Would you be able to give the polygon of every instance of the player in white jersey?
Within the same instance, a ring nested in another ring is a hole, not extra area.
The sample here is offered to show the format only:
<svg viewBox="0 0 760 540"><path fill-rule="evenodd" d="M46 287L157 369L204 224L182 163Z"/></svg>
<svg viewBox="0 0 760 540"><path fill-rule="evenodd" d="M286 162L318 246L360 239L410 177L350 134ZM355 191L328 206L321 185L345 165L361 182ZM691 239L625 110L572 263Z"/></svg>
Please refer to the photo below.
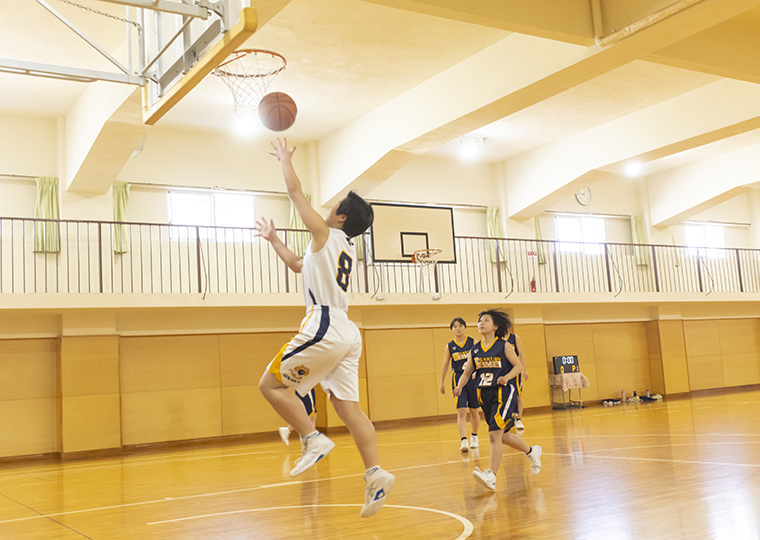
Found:
<svg viewBox="0 0 760 540"><path fill-rule="evenodd" d="M332 451L335 444L313 427L300 400L288 388L293 387L300 396L305 396L318 382L323 387L336 411L351 432L366 469L365 503L360 514L369 518L381 508L395 480L393 475L380 468L374 426L359 406L358 371L362 345L360 331L347 316L347 290L356 255L354 238L366 231L373 221L373 211L370 205L352 191L323 218L313 209L303 193L300 181L292 165L292 157L295 147L290 149L278 139L273 153L281 163L288 195L312 237L302 259L286 247L276 234L273 220L258 220L256 228L260 235L271 243L278 255L291 270L302 275L307 312L297 335L283 347L267 368L259 384L261 392L273 407L302 437L302 456L290 473L293 477L301 474Z"/></svg>

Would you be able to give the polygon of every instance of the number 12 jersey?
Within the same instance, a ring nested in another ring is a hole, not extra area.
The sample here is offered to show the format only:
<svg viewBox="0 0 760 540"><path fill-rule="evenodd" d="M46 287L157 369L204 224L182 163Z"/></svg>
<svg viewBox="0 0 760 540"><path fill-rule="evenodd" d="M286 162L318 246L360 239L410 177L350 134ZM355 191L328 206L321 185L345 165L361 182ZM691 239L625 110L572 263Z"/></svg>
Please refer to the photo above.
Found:
<svg viewBox="0 0 760 540"><path fill-rule="evenodd" d="M470 352L475 365L476 375L476 383L479 388L488 387L496 387L498 378L508 373L513 367L511 363L506 357L505 350L505 346L509 345L503 338L496 338L492 344L486 349L481 341L474 345Z"/></svg>

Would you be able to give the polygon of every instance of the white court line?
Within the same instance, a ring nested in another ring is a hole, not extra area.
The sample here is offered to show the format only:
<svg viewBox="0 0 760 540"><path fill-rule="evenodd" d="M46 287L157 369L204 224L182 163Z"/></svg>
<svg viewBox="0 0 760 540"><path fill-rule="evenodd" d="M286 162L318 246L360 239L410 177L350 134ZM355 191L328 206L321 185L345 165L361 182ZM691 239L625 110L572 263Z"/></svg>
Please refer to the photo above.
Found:
<svg viewBox="0 0 760 540"><path fill-rule="evenodd" d="M84 466L75 468L69 467L64 467L43 471L35 471L27 473L12 475L0 475L0 481L22 478L30 476L35 476L69 474L80 472L87 472L101 470L131 468L145 466L169 464L221 458L255 455L273 454L284 455L280 450L268 450L264 451L249 452L230 454L223 454L192 456L180 456L171 458L155 459L151 461L144 460L132 462Z"/></svg>
<svg viewBox="0 0 760 540"><path fill-rule="evenodd" d="M597 459L628 460L629 461L640 461L661 462L686 464L707 465L730 466L756 468L760 468L760 464L749 464L733 462L734 463L704 461L667 459L630 457L614 456L591 455L583 453L582 458ZM541 456L546 455L566 457L571 457L578 454L571 454L551 453L543 452Z"/></svg>
<svg viewBox="0 0 760 540"><path fill-rule="evenodd" d="M656 448L668 448L700 445L700 446L723 445L729 444L740 445L749 445L760 444L760 441L722 441L718 442L701 442L681 443L662 445L630 446L614 448L608 448L592 450L587 450L582 453L585 454L624 450L634 450Z"/></svg>
<svg viewBox="0 0 760 540"><path fill-rule="evenodd" d="M353 507L360 507L363 505L355 504L320 504L316 505L305 505L252 509L193 516L149 523L146 525L154 525L199 519L230 515L257 512L280 510L288 510L306 508L317 508L328 507L332 508ZM470 521L460 515L440 510L428 508L398 505L389 505L385 504L383 508L395 508L417 510L438 513L459 520L464 526L464 532L454 540L463 540L469 537L475 528Z"/></svg>
<svg viewBox="0 0 760 540"><path fill-rule="evenodd" d="M33 520L43 518L102 511L116 509L154 504L198 498L209 497L274 488L327 481L339 480L348 478L363 477L365 473L354 474L335 477L329 477L311 480L284 482L238 489L177 497L169 497L162 499L94 508L47 514L43 514L21 518L10 519L0 521L0 524L7 523ZM426 468L464 462L457 460L403 468L397 468L389 471L392 472Z"/></svg>

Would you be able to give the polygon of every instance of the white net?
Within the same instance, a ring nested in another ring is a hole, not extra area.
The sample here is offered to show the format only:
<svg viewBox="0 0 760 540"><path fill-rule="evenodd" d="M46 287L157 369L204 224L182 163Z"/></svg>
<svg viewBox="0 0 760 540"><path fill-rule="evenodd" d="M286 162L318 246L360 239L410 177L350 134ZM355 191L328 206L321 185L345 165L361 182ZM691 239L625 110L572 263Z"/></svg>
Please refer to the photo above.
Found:
<svg viewBox="0 0 760 540"><path fill-rule="evenodd" d="M435 287L430 281L435 278L435 269L438 261L437 256L441 253L440 249L417 250L412 256L412 261L418 265L419 269L418 292L423 292L424 286L426 283L431 290Z"/></svg>
<svg viewBox="0 0 760 540"><path fill-rule="evenodd" d="M285 69L287 62L283 56L271 51L260 49L243 49L233 52L227 60L214 69L213 74L222 79L230 89L233 95L236 117L257 115L258 106L275 77Z"/></svg>

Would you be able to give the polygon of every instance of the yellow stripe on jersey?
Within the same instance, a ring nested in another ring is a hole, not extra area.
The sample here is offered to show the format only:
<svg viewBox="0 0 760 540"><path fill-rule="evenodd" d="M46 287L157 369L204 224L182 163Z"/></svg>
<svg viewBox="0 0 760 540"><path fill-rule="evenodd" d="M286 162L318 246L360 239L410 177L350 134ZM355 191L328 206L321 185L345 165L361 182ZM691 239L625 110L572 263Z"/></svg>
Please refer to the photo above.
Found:
<svg viewBox="0 0 760 540"><path fill-rule="evenodd" d="M503 394L502 387L498 387L498 405L497 412L495 415L495 420L497 424L500 429L504 429L506 425L506 421L501 415L503 400L502 402Z"/></svg>
<svg viewBox="0 0 760 540"><path fill-rule="evenodd" d="M280 350L275 357L270 363L268 370L271 373L276 376L279 382L283 383L280 371L282 358L287 347L288 347L289 343L286 343Z"/></svg>

